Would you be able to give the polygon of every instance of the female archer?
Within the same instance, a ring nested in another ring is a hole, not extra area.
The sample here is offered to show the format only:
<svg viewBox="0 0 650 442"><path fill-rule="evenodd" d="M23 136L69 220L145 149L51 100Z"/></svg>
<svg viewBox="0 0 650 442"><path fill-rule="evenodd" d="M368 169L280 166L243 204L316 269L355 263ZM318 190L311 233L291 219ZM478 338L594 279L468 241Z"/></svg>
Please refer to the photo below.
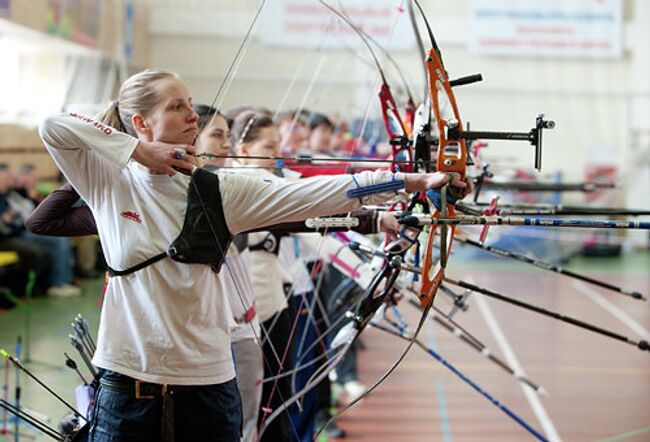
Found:
<svg viewBox="0 0 650 442"><path fill-rule="evenodd" d="M229 320L225 296L213 273L214 266L169 259L165 252L181 230L188 205L188 189L195 184L189 176L176 171L192 171L193 141L197 134L197 119L188 90L178 76L170 72L146 70L131 77L121 86L117 101L96 120L74 113L53 116L41 123L40 134L48 150L65 176L93 212L111 274L102 309L97 348L92 363L106 370L100 383L89 440L175 440L236 441L240 438L241 406L230 349ZM206 208L219 223L215 224L215 243L226 244L238 233L269 225L358 209L361 203L372 204L390 199L392 192L369 194L360 199L347 197L346 191L386 183L403 184L407 191L425 191L445 184L453 178L445 174L404 174L379 171L356 174L294 181L272 181L247 175L217 172L213 188L203 189L212 196L204 201ZM454 180L450 184L465 188L465 183ZM180 147L189 155L177 155Z"/></svg>

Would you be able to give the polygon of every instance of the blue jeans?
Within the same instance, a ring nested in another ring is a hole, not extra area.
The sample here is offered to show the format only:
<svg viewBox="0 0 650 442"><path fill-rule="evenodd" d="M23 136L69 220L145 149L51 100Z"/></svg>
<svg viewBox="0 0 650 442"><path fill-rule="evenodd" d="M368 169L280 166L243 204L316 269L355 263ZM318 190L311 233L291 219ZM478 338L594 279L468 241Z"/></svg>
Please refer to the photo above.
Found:
<svg viewBox="0 0 650 442"><path fill-rule="evenodd" d="M198 386L194 389L177 391L172 395L174 404L173 423L176 442L191 441L222 442L240 442L242 420L241 401L235 379L221 384ZM94 414L91 424L89 442L152 442L160 439L162 424L162 411L163 399L159 397L152 399L135 399L134 392L126 392L100 386L97 393ZM106 371L104 376L115 381L131 379L118 373Z"/></svg>
<svg viewBox="0 0 650 442"><path fill-rule="evenodd" d="M296 326L292 349L296 366L304 364L308 362L318 355L316 349L311 347L318 337L316 326L309 317L308 309L300 308L304 297L306 303L312 304L314 292L309 292L302 295L294 295L289 300L292 317L299 316ZM302 411L293 405L290 410L290 418L296 431L291 438L295 442L311 442L314 438L316 415L318 408L318 391L315 387L305 395L302 401ZM315 366L307 366L298 371L295 377L295 390L299 391L303 389L315 371Z"/></svg>
<svg viewBox="0 0 650 442"><path fill-rule="evenodd" d="M51 260L48 281L49 286L59 286L65 283L72 283L74 276L73 270L74 264L74 259L72 247L69 238L65 237L58 237L38 235L32 233L28 231L24 231L21 235L24 240L32 241L45 247L50 251L52 258Z"/></svg>

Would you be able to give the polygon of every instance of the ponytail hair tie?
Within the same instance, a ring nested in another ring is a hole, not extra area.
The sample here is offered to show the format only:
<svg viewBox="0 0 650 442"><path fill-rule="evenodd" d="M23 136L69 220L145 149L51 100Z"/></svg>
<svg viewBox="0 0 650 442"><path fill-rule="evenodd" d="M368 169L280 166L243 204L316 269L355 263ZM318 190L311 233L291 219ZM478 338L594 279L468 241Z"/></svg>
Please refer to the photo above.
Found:
<svg viewBox="0 0 650 442"><path fill-rule="evenodd" d="M115 110L117 117L119 123L121 127L117 129L126 129L125 125L123 123L120 115L119 106L119 100L115 100L113 103L113 106Z"/></svg>

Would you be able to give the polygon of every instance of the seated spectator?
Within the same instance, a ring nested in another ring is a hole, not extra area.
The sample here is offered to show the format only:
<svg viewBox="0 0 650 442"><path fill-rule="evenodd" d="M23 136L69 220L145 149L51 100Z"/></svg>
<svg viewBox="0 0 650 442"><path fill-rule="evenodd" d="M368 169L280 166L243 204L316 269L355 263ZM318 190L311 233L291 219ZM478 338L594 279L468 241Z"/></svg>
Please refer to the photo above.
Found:
<svg viewBox="0 0 650 442"><path fill-rule="evenodd" d="M47 271L50 260L50 253L46 248L19 237L23 229L23 220L19 212L10 205L11 187L13 178L6 164L0 164L0 251L14 251L18 254L20 261L20 268L18 278L13 278L5 283L15 294L23 295L27 280L27 275L30 270L35 271L37 279Z"/></svg>
<svg viewBox="0 0 650 442"><path fill-rule="evenodd" d="M47 276L47 296L60 297L77 296L81 294L81 289L73 284L73 262L72 248L68 238L58 237L47 237L33 234L25 229L24 221L34 209L34 203L29 199L24 197L12 187L13 178L7 166L0 164L0 214L2 221L0 225L0 250L12 250L17 252L25 273L31 270L35 271L38 277L42 275Z"/></svg>
<svg viewBox="0 0 650 442"><path fill-rule="evenodd" d="M24 197L32 201L36 205L43 200L44 196L40 194L37 188L38 182L38 178L36 174L36 170L33 164L26 163L26 164L21 165L15 175L13 186L14 190Z"/></svg>

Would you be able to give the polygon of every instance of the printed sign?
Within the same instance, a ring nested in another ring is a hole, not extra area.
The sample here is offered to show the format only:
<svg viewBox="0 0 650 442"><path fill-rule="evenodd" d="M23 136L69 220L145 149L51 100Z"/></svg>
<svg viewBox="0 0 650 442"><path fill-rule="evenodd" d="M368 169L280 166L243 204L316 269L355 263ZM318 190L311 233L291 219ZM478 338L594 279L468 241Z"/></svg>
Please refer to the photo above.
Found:
<svg viewBox="0 0 650 442"><path fill-rule="evenodd" d="M470 18L469 47L471 52L482 55L568 57L579 58L619 58L622 54L622 0L472 0L470 8Z"/></svg>
<svg viewBox="0 0 650 442"><path fill-rule="evenodd" d="M100 0L48 0L47 5L47 22L46 27L48 32L90 47L96 47L100 22Z"/></svg>
<svg viewBox="0 0 650 442"><path fill-rule="evenodd" d="M353 29L332 12L322 5L312 0L276 0L265 5L264 16L257 35L263 43L277 46L319 48L344 48L357 45L361 40ZM360 27L381 45L386 48L405 50L412 48L414 43L413 33L407 13L401 5L401 1L391 0L387 1L365 0L347 0L343 3L331 2L338 11L343 4L343 12L349 16L355 25Z"/></svg>

